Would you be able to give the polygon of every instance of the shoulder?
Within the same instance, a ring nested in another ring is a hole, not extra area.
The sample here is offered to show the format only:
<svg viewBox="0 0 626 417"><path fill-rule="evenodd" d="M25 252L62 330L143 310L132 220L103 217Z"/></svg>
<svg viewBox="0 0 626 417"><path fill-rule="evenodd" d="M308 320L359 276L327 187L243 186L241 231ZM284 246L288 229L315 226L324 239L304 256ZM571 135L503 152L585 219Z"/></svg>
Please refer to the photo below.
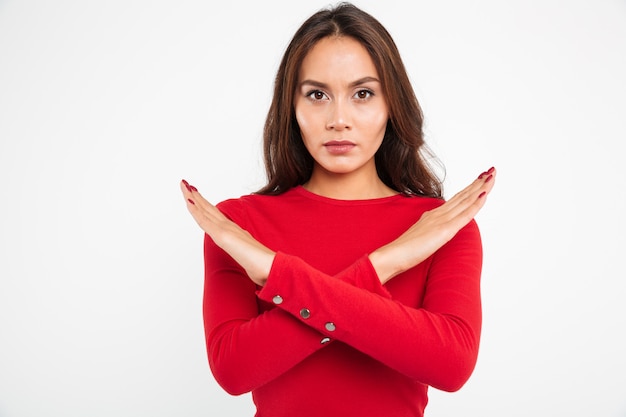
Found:
<svg viewBox="0 0 626 417"><path fill-rule="evenodd" d="M286 211L290 203L295 197L291 191L278 195L272 195L250 194L241 196L237 198L227 199L217 204L217 208L229 218L237 223L241 226L246 223L246 219L251 217L270 212L276 214Z"/></svg>
<svg viewBox="0 0 626 417"><path fill-rule="evenodd" d="M433 197L419 196L409 195L402 199L403 203L408 205L419 206L429 210L436 208L444 204L445 200L438 198Z"/></svg>
<svg viewBox="0 0 626 417"><path fill-rule="evenodd" d="M416 214L419 217L426 212L437 208L443 205L446 202L442 199L432 197L416 196L409 196L403 195L402 197L395 200L394 203L394 207L399 211L405 211Z"/></svg>

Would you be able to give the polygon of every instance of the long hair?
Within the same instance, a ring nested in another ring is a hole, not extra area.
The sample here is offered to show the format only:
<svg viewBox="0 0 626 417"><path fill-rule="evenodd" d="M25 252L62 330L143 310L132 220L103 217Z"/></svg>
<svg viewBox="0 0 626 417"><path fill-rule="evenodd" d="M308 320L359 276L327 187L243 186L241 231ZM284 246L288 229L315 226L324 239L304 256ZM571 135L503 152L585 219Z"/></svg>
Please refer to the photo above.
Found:
<svg viewBox="0 0 626 417"><path fill-rule="evenodd" d="M319 11L306 20L296 32L284 54L276 75L273 97L264 126L264 160L268 182L257 194L275 195L308 181L312 173L314 161L304 145L295 115L294 100L300 67L306 55L319 40L331 36L348 36L360 42L368 51L381 78L381 86L389 108L389 116L382 144L375 155L376 168L379 177L387 186L401 193L441 198L443 193L441 181L430 166L428 159L436 160L425 144L423 132L423 115L396 45L389 33L378 20L351 4L346 2Z"/></svg>

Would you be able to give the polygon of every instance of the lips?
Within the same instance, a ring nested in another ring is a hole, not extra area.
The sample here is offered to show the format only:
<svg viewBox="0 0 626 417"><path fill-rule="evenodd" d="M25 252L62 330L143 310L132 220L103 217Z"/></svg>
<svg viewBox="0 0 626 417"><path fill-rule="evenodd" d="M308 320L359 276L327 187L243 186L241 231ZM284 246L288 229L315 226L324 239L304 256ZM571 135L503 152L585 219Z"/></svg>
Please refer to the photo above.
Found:
<svg viewBox="0 0 626 417"><path fill-rule="evenodd" d="M351 150L356 146L353 142L342 140L338 141L335 140L324 143L324 147L328 150L327 151L333 154L343 154L347 153Z"/></svg>

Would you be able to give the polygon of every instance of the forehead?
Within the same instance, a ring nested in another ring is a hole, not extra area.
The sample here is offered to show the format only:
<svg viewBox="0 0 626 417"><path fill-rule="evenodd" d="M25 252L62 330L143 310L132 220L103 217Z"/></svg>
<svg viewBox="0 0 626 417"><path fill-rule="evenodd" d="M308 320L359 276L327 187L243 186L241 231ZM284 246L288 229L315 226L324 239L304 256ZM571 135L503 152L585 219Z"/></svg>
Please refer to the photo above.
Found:
<svg viewBox="0 0 626 417"><path fill-rule="evenodd" d="M333 78L338 76L360 78L367 76L378 78L377 70L373 60L367 50L360 42L353 38L344 36L340 37L333 36L323 38L316 43L306 55L300 67L299 76L300 80L320 77Z"/></svg>

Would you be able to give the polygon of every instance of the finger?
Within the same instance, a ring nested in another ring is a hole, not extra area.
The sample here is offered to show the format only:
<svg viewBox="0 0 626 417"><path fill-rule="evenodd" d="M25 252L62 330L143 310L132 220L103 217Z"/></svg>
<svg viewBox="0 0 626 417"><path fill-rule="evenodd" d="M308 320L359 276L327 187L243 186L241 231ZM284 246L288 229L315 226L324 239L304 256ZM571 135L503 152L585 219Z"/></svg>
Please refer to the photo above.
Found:
<svg viewBox="0 0 626 417"><path fill-rule="evenodd" d="M181 190L187 201L187 205L188 209L192 215L199 224L202 224L207 221L215 223L224 221L226 218L220 210L204 198L199 192L196 187L190 184L185 180L183 179L180 184Z"/></svg>
<svg viewBox="0 0 626 417"><path fill-rule="evenodd" d="M196 187L190 184L184 179L180 183L180 187L182 192L185 199L191 200L190 204L196 204L202 201L206 202L202 196L201 196Z"/></svg>
<svg viewBox="0 0 626 417"><path fill-rule="evenodd" d="M465 188L458 193L453 196L449 201L458 200L458 201L462 200L467 197L476 193L487 183L491 181L496 173L495 168L492 167L488 170L482 173L471 183Z"/></svg>
<svg viewBox="0 0 626 417"><path fill-rule="evenodd" d="M494 177L488 177L480 178L465 189L443 205L429 213L430 221L441 224L449 224L452 228L457 230L469 222L480 210L484 205L486 201L486 195L492 190L494 183Z"/></svg>
<svg viewBox="0 0 626 417"><path fill-rule="evenodd" d="M201 211L203 215L210 218L215 221L222 221L225 217L220 210L203 197L198 191L192 191L190 197L194 204L195 208Z"/></svg>
<svg viewBox="0 0 626 417"><path fill-rule="evenodd" d="M184 199L190 204L194 204L194 202L192 198L192 194L194 190L197 191L197 189L189 184L185 179L182 179L179 185Z"/></svg>
<svg viewBox="0 0 626 417"><path fill-rule="evenodd" d="M465 210L469 206L473 204L477 199L482 198L481 195L483 192L488 193L493 187L496 171L493 167L484 172L468 186L456 194L436 210L439 210L441 215L449 215L453 216L461 211Z"/></svg>
<svg viewBox="0 0 626 417"><path fill-rule="evenodd" d="M486 198L493 188L495 184L495 171L494 169L490 176L492 177L486 177L484 182L479 189L480 193L476 199L465 207L459 214L460 217L470 219L474 217L486 203ZM467 199L468 202L472 200Z"/></svg>
<svg viewBox="0 0 626 417"><path fill-rule="evenodd" d="M467 209L473 211L475 207L483 207L486 197L492 189L495 183L495 177L496 173L495 168L491 168L491 169L482 174L467 190L468 191L459 197L461 197L454 207L454 211L464 211Z"/></svg>
<svg viewBox="0 0 626 417"><path fill-rule="evenodd" d="M188 209L195 204L194 200L191 197L192 189L190 185L187 181L183 179L180 183L179 185L184 199L186 200Z"/></svg>

